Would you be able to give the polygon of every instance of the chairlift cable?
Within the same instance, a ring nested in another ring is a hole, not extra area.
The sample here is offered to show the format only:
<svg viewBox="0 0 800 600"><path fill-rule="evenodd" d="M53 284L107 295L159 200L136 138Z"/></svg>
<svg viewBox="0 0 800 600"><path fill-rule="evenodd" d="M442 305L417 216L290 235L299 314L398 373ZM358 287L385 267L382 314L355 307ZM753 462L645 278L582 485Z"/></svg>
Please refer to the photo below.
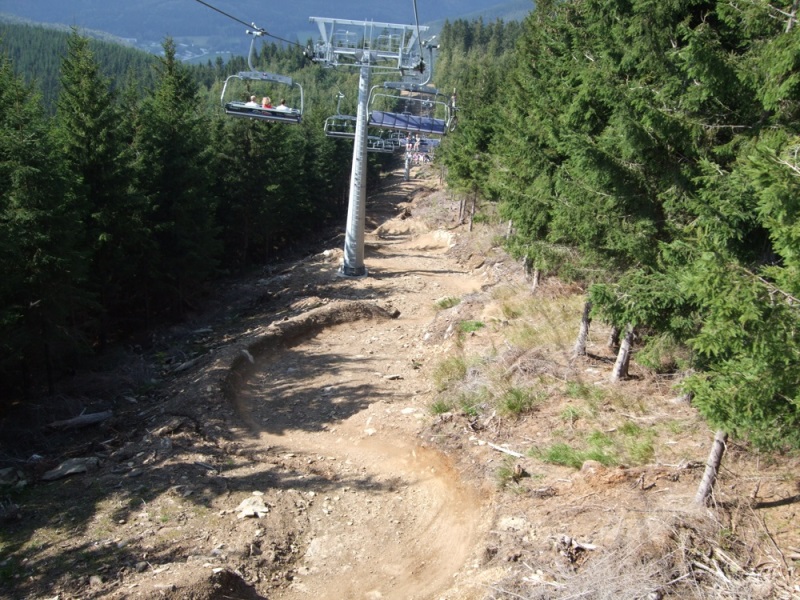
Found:
<svg viewBox="0 0 800 600"><path fill-rule="evenodd" d="M415 19L415 23L417 31L417 38L421 43L421 40L419 28L419 22L417 4L416 0L412 0L413 2L413 6Z"/></svg>
<svg viewBox="0 0 800 600"><path fill-rule="evenodd" d="M420 45L420 55L422 50L422 41L419 26L419 20L418 13L417 4L416 0L411 0L413 1L413 5L415 21L417 37L418 44Z"/></svg>
<svg viewBox="0 0 800 600"><path fill-rule="evenodd" d="M218 8L202 0L194 0L197 2L225 16L235 21L248 27L256 28L253 23L248 23Z"/></svg>
<svg viewBox="0 0 800 600"><path fill-rule="evenodd" d="M305 49L306 48L302 45L269 33L265 29L258 27L253 23L248 23L214 6L202 0L194 0L197 2L233 20L234 21L254 29L258 34L267 36L288 44L300 47Z"/></svg>

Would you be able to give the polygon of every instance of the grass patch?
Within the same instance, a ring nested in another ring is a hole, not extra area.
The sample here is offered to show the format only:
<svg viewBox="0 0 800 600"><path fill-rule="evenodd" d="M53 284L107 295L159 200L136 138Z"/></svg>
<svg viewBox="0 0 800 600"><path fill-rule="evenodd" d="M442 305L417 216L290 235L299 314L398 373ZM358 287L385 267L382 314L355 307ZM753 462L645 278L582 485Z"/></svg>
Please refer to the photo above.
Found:
<svg viewBox="0 0 800 600"><path fill-rule="evenodd" d="M505 302L503 302L500 307L502 316L508 320L516 319L522 316L523 312L521 308L515 305Z"/></svg>
<svg viewBox="0 0 800 600"><path fill-rule="evenodd" d="M434 304L438 310L443 310L451 308L459 304L461 300L460 298L447 296L449 297L439 298Z"/></svg>
<svg viewBox="0 0 800 600"><path fill-rule="evenodd" d="M645 439L631 440L626 444L626 453L629 457L632 464L643 465L652 462L655 455L655 451L652 436L647 436Z"/></svg>
<svg viewBox="0 0 800 600"><path fill-rule="evenodd" d="M450 402L440 399L438 399L431 404L430 408L432 415L438 415L450 412L454 406Z"/></svg>
<svg viewBox="0 0 800 600"><path fill-rule="evenodd" d="M682 421L674 420L670 420L665 424L666 430L670 433L675 435L683 433L685 430L685 425Z"/></svg>
<svg viewBox="0 0 800 600"><path fill-rule="evenodd" d="M559 416L562 420L566 422L571 426L572 426L583 416L583 412L578 408L574 406L568 406L562 410Z"/></svg>
<svg viewBox="0 0 800 600"><path fill-rule="evenodd" d="M497 401L497 408L501 415L509 417L518 417L533 410L542 400L541 396L531 389L522 387L512 387L505 392Z"/></svg>
<svg viewBox="0 0 800 600"><path fill-rule="evenodd" d="M479 330L485 326L483 322L479 321L471 320L466 321L461 321L458 327L460 332L465 333L471 333Z"/></svg>
<svg viewBox="0 0 800 600"><path fill-rule="evenodd" d="M611 405L628 412L632 412L641 415L647 414L648 410L644 398L633 395L628 395L618 392L612 393L606 398Z"/></svg>
<svg viewBox="0 0 800 600"><path fill-rule="evenodd" d="M467 369L465 360L459 356L452 356L441 361L435 368L432 375L437 390L441 391L447 388L450 384L463 379L466 375Z"/></svg>
<svg viewBox="0 0 800 600"><path fill-rule="evenodd" d="M620 441L626 455L632 464L642 465L651 462L655 455L654 442L655 435L653 431L649 430L644 430L638 425L629 421L619 427L618 432L624 439Z"/></svg>
<svg viewBox="0 0 800 600"><path fill-rule="evenodd" d="M521 305L524 312L523 316L528 317L524 322L511 327L509 333L509 342L525 350L537 347L544 347L557 348L567 351L572 347L582 311L583 300L579 295L567 298L538 298L534 301L528 301Z"/></svg>
<svg viewBox="0 0 800 600"><path fill-rule="evenodd" d="M566 383L565 394L568 397L578 399L598 401L604 399L606 393L604 389L595 385L590 385L580 382L570 381Z"/></svg>
<svg viewBox="0 0 800 600"><path fill-rule="evenodd" d="M432 376L435 386L438 391L442 391L448 388L451 384L464 379L467 373L467 367L466 360L461 356L450 356L439 363L432 372Z"/></svg>
<svg viewBox="0 0 800 600"><path fill-rule="evenodd" d="M616 458L612 454L601 448L591 448L584 450L580 450L564 443L556 443L542 450L536 449L531 452L531 455L547 463L571 467L579 470L585 461L590 460L594 460L606 466L612 466L617 464Z"/></svg>
<svg viewBox="0 0 800 600"><path fill-rule="evenodd" d="M643 429L635 423L625 422L612 433L595 430L586 435L584 443L570 444L563 442L557 442L543 449L535 448L529 454L547 463L561 465L579 469L586 460L594 460L606 466L613 466L622 463L640 465L650 463L655 455L654 442L655 435L652 431Z"/></svg>
<svg viewBox="0 0 800 600"><path fill-rule="evenodd" d="M478 416L485 407L485 404L488 398L488 393L485 388L481 388L478 392L470 393L462 393L457 400L457 404L464 415L472 417Z"/></svg>
<svg viewBox="0 0 800 600"><path fill-rule="evenodd" d="M610 436L603 432L595 430L588 435L587 440L588 444L593 448L598 449L605 449L614 447L614 442Z"/></svg>

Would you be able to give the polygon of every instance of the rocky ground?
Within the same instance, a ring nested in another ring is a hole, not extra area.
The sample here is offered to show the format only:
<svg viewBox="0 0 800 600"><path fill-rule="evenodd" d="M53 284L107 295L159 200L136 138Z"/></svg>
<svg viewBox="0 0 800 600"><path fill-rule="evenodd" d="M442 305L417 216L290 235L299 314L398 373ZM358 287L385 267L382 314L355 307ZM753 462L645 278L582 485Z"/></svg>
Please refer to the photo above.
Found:
<svg viewBox="0 0 800 600"><path fill-rule="evenodd" d="M39 431L23 443L39 449L35 457L5 464L0 598L205 598L463 600L498 598L800 598L797 456L759 456L743 445L730 444L712 509L695 509L692 500L713 435L689 405L679 402L671 379L633 365L630 379L612 386L607 379L614 356L604 343L608 331L593 325L587 358L569 358L582 306L580 290L548 281L534 290L519 264L505 256L496 241L503 228L458 225L459 204L441 190L436 168L424 165L405 183L401 171L387 175L368 205L365 278L339 278L342 242L338 237L306 257L259 276L229 283L203 313L149 341L148 350L130 349L122 366L77 378L56 411L43 411ZM551 453L568 448L596 449L598 460L561 461ZM86 427L51 426L81 412L109 417Z"/></svg>

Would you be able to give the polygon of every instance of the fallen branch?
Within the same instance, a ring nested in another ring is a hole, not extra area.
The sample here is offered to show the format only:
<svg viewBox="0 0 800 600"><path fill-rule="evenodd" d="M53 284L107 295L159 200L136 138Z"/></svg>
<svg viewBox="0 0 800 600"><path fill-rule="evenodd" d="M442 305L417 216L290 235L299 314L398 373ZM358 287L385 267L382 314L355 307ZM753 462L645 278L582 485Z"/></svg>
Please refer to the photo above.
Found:
<svg viewBox="0 0 800 600"><path fill-rule="evenodd" d="M515 457L520 458L524 458L525 455L517 452L497 445L489 442L485 442L487 445L496 450Z"/></svg>
<svg viewBox="0 0 800 600"><path fill-rule="evenodd" d="M48 428L55 429L60 429L64 430L72 428L78 428L102 422L112 417L113 415L112 411L104 411L104 412L84 414L78 416L70 419L53 422L47 425Z"/></svg>
<svg viewBox="0 0 800 600"><path fill-rule="evenodd" d="M708 573L717 577L728 584L732 583L730 581L718 567L714 569L704 564L697 561L692 561L691 565Z"/></svg>

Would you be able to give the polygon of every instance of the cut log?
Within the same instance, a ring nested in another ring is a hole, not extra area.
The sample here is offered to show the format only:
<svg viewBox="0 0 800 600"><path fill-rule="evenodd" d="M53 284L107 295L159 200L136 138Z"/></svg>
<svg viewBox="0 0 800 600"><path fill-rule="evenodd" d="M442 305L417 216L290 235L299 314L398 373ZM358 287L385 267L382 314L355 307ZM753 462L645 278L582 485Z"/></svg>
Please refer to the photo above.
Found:
<svg viewBox="0 0 800 600"><path fill-rule="evenodd" d="M78 416L70 419L53 422L47 425L48 428L64 430L74 428L79 428L99 423L112 417L113 415L112 411L105 411L103 412L84 414Z"/></svg>

